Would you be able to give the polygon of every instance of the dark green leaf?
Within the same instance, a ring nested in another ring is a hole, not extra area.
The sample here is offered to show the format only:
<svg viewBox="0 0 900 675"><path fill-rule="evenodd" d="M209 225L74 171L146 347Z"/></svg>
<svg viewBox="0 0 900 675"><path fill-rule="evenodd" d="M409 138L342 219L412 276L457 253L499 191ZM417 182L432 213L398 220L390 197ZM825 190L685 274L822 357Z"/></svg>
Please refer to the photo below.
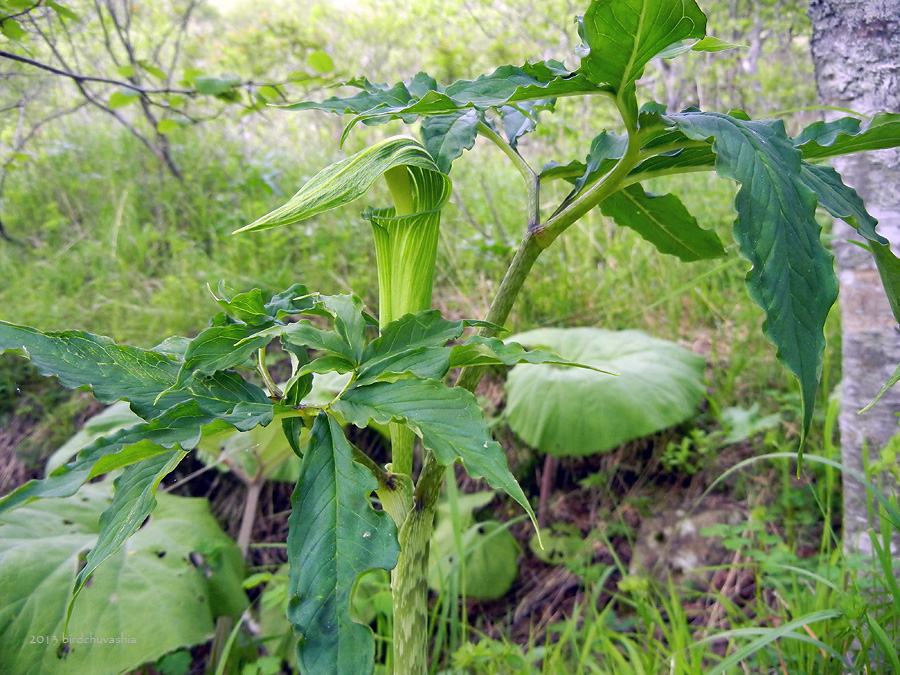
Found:
<svg viewBox="0 0 900 675"><path fill-rule="evenodd" d="M265 304L265 312L272 318L279 320L290 315L306 313L314 308L316 296L310 293L304 284L294 284L290 288L275 295Z"/></svg>
<svg viewBox="0 0 900 675"><path fill-rule="evenodd" d="M782 364L799 379L801 385L804 439L811 423L816 390L821 372L825 341L823 330L826 317L837 296L837 283L833 269L833 258L821 243L819 226L815 219L816 195L800 181L801 166L800 153L785 135L783 124L773 121L746 122L724 114L691 112L668 117L689 137L696 140L715 139L716 169L719 175L742 183L734 204L738 214L733 230L742 255L754 264L747 276L747 286L752 299L765 310L767 317L762 329L778 350L777 355Z"/></svg>
<svg viewBox="0 0 900 675"><path fill-rule="evenodd" d="M271 403L262 389L246 381L235 373L218 372L213 377L195 381L189 388L165 394L157 404L157 397L175 383L180 366L176 361L162 354L125 345L117 345L109 338L79 331L49 332L45 333L29 327L19 326L0 321L0 351L20 351L32 361L42 375L57 375L63 387L74 388L90 385L95 396L106 405L121 399L129 400L133 411L145 419L151 419L181 401L195 400L206 410L216 414L225 412L242 402Z"/></svg>
<svg viewBox="0 0 900 675"><path fill-rule="evenodd" d="M115 492L111 505L101 514L99 538L87 555L85 565L78 573L67 613L67 622L72 608L84 584L98 566L119 550L125 541L137 531L156 506L155 492L160 481L175 469L186 454L183 450L173 450L128 466L115 481Z"/></svg>
<svg viewBox="0 0 900 675"><path fill-rule="evenodd" d="M628 106L636 117L637 108L633 84L642 74L647 63L674 43L691 38L702 39L706 34L706 17L693 0L594 0L580 22L579 31L586 44L582 49L581 71L596 85L609 84L620 96L625 95Z"/></svg>
<svg viewBox="0 0 900 675"><path fill-rule="evenodd" d="M420 131L424 145L442 172L449 174L452 162L462 154L464 150L470 150L474 145L477 134L478 114L474 109L445 115L428 116L423 120Z"/></svg>
<svg viewBox="0 0 900 675"><path fill-rule="evenodd" d="M344 98L334 97L322 102L304 102L286 106L292 110L316 109L344 114L353 113L357 115L351 125L357 121L369 123L400 119L410 123L420 116L445 115L472 108L485 110L530 100L556 98L563 95L610 93L609 87L598 87L580 73L567 71L560 62L548 61L531 64L527 63L520 67L502 66L489 75L483 75L473 80L460 80L443 89L437 86L433 79L421 72L412 81L391 86L373 84L364 79L346 83L364 90L354 96Z"/></svg>
<svg viewBox="0 0 900 675"><path fill-rule="evenodd" d="M590 183L606 173L616 161L623 156L627 143L627 137L622 135L603 131L593 139L586 160L584 174L575 181L575 193L580 192L586 184Z"/></svg>
<svg viewBox="0 0 900 675"><path fill-rule="evenodd" d="M517 149L518 139L528 133L532 132L536 127L538 115L541 111L547 110L552 111L555 105L555 99L537 99L539 100L521 102L515 105L504 106L499 109L500 116L504 132L511 147Z"/></svg>
<svg viewBox="0 0 900 675"><path fill-rule="evenodd" d="M723 245L714 231L702 229L677 197L671 194L659 196L646 193L639 184L634 184L614 193L601 203L600 207L603 214L614 219L618 225L631 228L656 247L660 252L676 256L686 262L719 257L725 254Z"/></svg>
<svg viewBox="0 0 900 675"><path fill-rule="evenodd" d="M350 597L358 575L373 569L391 570L396 564L399 551L395 525L386 512L373 510L367 496L377 487L377 482L369 471L353 461L352 450L336 420L322 413L315 421L309 446L304 454L298 482L292 498L292 512L289 520L288 555L290 566L288 617L300 639L297 649L300 671L308 673L371 673L373 668L374 641L371 629L350 619Z"/></svg>
<svg viewBox="0 0 900 675"><path fill-rule="evenodd" d="M55 470L44 480L31 480L0 500L0 513L38 498L63 497L74 494L84 482L98 475L163 454L177 445L186 450L193 448L200 440L202 427L212 423L216 417L204 411L193 401L187 401L177 405L152 421L123 429L95 441L80 451L74 461Z"/></svg>
<svg viewBox="0 0 900 675"><path fill-rule="evenodd" d="M521 504L533 519L533 512L525 495L509 470L503 448L490 437L482 412L474 396L462 388L449 388L435 380L408 379L390 383L378 383L348 390L332 407L349 422L361 427L365 426L372 420L383 425L393 421L406 424L420 436L425 447L433 451L439 463L446 466L460 459L472 477L484 477L492 487L503 490Z"/></svg>
<svg viewBox="0 0 900 675"><path fill-rule="evenodd" d="M846 154L889 148L900 146L900 113L878 113L866 126L861 128L859 119L847 117L831 122L817 122L804 129L794 142L802 151L804 160L818 160Z"/></svg>
<svg viewBox="0 0 900 675"><path fill-rule="evenodd" d="M352 295L338 295L336 296L320 296L317 301L317 305L319 304L334 317L335 329L337 333L346 344L349 349L348 355L354 364L359 364L366 344L366 321L363 315L363 305L359 297Z"/></svg>
<svg viewBox="0 0 900 675"><path fill-rule="evenodd" d="M380 337L374 340L366 347L359 370L357 382L363 384L372 382L385 374L395 375L408 372L424 378L439 379L445 375L449 367L450 350L444 348L448 341L458 339L467 323L463 321L446 321L437 310L428 310L414 314L408 314L386 325Z"/></svg>
<svg viewBox="0 0 900 675"><path fill-rule="evenodd" d="M191 341L184 355L184 361L172 389L180 389L193 382L196 376L201 375L209 376L217 372L243 364L259 349L265 347L272 338L264 334L259 336L260 326L241 324L231 324L226 326L214 326L203 331Z"/></svg>
<svg viewBox="0 0 900 675"><path fill-rule="evenodd" d="M544 363L597 370L596 368L571 361L551 352L539 349L526 350L522 345L492 337L484 337L475 335L462 344L453 346L451 351L450 368L499 365L513 366L520 363L539 364Z"/></svg>
<svg viewBox="0 0 900 675"><path fill-rule="evenodd" d="M875 231L877 222L866 210L863 202L855 190L845 185L836 171L830 167L803 162L801 170L801 182L815 192L820 205L827 210L835 217L843 219L853 226L867 241L874 258L895 319L900 323L900 260L894 255L887 240Z"/></svg>

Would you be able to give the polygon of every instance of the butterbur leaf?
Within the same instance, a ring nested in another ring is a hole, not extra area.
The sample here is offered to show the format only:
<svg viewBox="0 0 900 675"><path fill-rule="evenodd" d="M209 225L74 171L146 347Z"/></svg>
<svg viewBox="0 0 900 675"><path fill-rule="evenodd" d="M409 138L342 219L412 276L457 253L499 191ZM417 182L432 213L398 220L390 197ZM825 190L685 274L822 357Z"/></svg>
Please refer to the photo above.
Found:
<svg viewBox="0 0 900 675"><path fill-rule="evenodd" d="M297 648L298 664L302 673L372 673L375 644L372 630L352 620L350 616L350 596L358 576L371 569L391 570L396 564L399 550L394 522L385 511L374 511L367 496L377 488L377 482L370 472L353 460L353 452L336 420L322 413L315 420L309 445L303 456L299 479L292 497L292 512L289 519L288 556L290 567L288 618L300 638Z"/></svg>
<svg viewBox="0 0 900 675"><path fill-rule="evenodd" d="M82 642L71 641L64 659L61 652L67 604L84 552L97 545L100 514L111 506L111 483L87 485L77 497L42 500L0 518L0 558L4 563L0 581L0 658L3 672L18 675L61 675L72 674L111 675L134 672L178 648L204 643L214 631L216 618L221 615L239 616L248 603L241 586L245 570L240 552L211 515L208 501L160 494L152 519L96 570L76 601L68 627L68 638L85 638ZM43 644L28 644L32 636L46 636ZM103 638L119 642L102 644Z"/></svg>
<svg viewBox="0 0 900 675"><path fill-rule="evenodd" d="M594 328L539 329L511 336L526 346L550 349L573 361L593 366L596 370L619 373L617 377L585 369L561 368L549 365L517 365L508 373L506 415L511 429L529 445L554 456L584 456L609 450L627 441L654 433L696 416L705 392L703 358L671 342L653 338L640 331L611 331Z"/></svg>
<svg viewBox="0 0 900 675"><path fill-rule="evenodd" d="M332 407L349 422L363 428L372 420L383 425L393 421L407 425L421 437L424 446L433 451L439 463L447 467L460 459L471 477L484 477L492 487L503 490L519 503L534 521L533 511L523 491L509 470L503 449L490 435L481 410L474 396L462 388L449 388L436 380L406 379L391 383L379 383L348 389Z"/></svg>
<svg viewBox="0 0 900 675"><path fill-rule="evenodd" d="M632 114L636 115L637 107L633 84L640 77L647 63L676 42L692 38L700 39L706 36L706 17L693 0L594 0L580 22L579 31L586 44L581 51L581 71L595 84L610 84L620 97L624 95Z"/></svg>
<svg viewBox="0 0 900 675"><path fill-rule="evenodd" d="M474 145L477 134L478 114L474 109L462 112L427 117L423 120L420 131L424 145L442 172L446 173L450 172L452 162L460 156L466 150L470 150Z"/></svg>
<svg viewBox="0 0 900 675"><path fill-rule="evenodd" d="M603 214L613 219L618 225L628 227L655 246L660 252L676 256L686 262L719 257L725 254L723 245L714 231L702 229L675 195L655 195L647 193L639 184L634 184L614 193L602 202L600 207Z"/></svg>
<svg viewBox="0 0 900 675"><path fill-rule="evenodd" d="M67 624L76 600L85 583L97 567L119 550L127 539L137 531L156 506L155 492L161 480L173 471L186 454L183 450L173 450L127 467L115 481L115 490L112 502L100 517L100 531L97 541L87 555L84 566L78 573L67 613Z"/></svg>
<svg viewBox="0 0 900 675"><path fill-rule="evenodd" d="M745 121L719 113L688 112L668 117L681 131L694 140L713 139L717 174L742 183L734 202L738 216L734 224L734 234L742 255L753 264L746 281L751 298L767 313L763 331L777 348L777 359L800 380L802 404L802 426L801 447L811 424L816 391L821 371L825 344L824 325L827 315L837 296L837 282L833 269L833 258L820 241L820 225L815 221L816 194L802 183L800 152L785 135L783 124L775 121Z"/></svg>
<svg viewBox="0 0 900 675"><path fill-rule="evenodd" d="M844 154L890 148L900 145L900 113L877 113L864 128L858 119L849 117L830 122L816 122L804 129L793 141L801 150L805 160L820 160Z"/></svg>

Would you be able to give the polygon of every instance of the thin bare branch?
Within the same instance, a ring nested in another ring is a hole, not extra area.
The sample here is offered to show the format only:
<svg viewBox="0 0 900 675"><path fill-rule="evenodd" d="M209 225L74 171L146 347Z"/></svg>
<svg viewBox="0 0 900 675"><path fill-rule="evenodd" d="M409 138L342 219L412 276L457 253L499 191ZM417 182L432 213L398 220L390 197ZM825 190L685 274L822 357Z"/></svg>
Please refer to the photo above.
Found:
<svg viewBox="0 0 900 675"><path fill-rule="evenodd" d="M65 70L12 53L0 50L0 57L23 63L73 80L77 83L94 82L113 85L129 89L142 94L176 94L190 96L196 96L196 91L166 88L159 89L142 87L126 81L85 75Z"/></svg>

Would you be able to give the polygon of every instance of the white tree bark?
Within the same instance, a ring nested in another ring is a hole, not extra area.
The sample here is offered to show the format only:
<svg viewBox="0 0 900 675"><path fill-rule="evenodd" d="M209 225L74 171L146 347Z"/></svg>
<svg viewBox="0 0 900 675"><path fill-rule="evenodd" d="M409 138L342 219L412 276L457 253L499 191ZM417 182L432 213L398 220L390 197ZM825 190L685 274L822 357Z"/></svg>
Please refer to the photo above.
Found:
<svg viewBox="0 0 900 675"><path fill-rule="evenodd" d="M868 252L841 240L834 244L840 282L840 304L842 328L842 406L839 420L843 464L862 472L864 447L873 461L887 441L899 431L896 413L900 411L900 385L892 389L874 409L860 416L856 413L872 400L900 362L900 334L883 291L875 264ZM827 105L843 107L870 115L878 111L900 112L900 0L811 0L808 13L813 25L812 52L820 98ZM895 252L900 241L900 151L890 150L845 157L833 162L846 183L856 189L879 224L878 231L892 242ZM871 526L863 486L844 476L844 550L872 553L866 530ZM838 220L833 233L847 239L859 239L851 227Z"/></svg>

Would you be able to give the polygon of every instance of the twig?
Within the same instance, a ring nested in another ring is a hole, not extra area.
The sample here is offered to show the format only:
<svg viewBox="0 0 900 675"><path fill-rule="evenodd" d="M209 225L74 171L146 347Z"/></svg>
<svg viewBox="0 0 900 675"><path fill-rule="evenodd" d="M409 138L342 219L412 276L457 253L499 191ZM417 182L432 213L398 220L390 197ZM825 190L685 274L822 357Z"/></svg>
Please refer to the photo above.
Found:
<svg viewBox="0 0 900 675"><path fill-rule="evenodd" d="M126 81L85 75L65 70L22 56L0 50L0 57L23 63L73 80L79 84L86 82L95 82L114 85L136 91L141 94L177 94L195 97L197 92L193 90L186 90L167 88L156 89L142 87Z"/></svg>

